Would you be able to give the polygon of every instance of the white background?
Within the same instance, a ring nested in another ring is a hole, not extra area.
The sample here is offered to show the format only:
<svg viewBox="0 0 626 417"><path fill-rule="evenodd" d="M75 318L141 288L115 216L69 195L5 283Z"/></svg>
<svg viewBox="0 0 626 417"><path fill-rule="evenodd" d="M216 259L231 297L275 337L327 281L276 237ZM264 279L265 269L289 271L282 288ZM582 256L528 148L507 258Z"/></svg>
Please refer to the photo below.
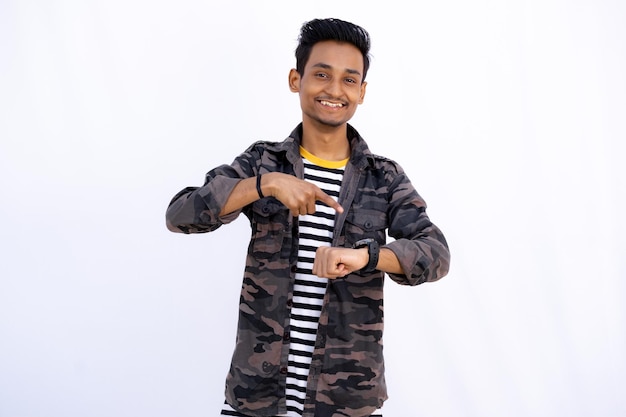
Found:
<svg viewBox="0 0 626 417"><path fill-rule="evenodd" d="M430 218L446 233L453 254L451 273L441 281L408 289L387 281L385 348L390 399L384 407L385 417L621 417L626 415L626 249L624 141L626 137L626 3L617 0L441 1L317 2L92 0L88 1L0 0L0 417L166 417L217 416L223 398L223 385L233 345L238 297L249 230L244 217L212 234L188 236L169 233L164 226L164 212L173 194L188 185L200 185L209 168L230 161L256 139L283 140L300 120L298 97L288 91L287 80L300 24L314 17L338 17L356 22L371 32L373 58L366 99L352 122L375 152L398 160L429 205Z"/></svg>

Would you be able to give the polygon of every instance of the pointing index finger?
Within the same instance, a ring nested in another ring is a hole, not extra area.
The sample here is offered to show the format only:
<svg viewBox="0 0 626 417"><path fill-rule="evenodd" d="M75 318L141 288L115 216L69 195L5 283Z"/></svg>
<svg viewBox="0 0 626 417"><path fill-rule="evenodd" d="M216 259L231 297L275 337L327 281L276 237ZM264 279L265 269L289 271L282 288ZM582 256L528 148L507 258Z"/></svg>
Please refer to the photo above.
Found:
<svg viewBox="0 0 626 417"><path fill-rule="evenodd" d="M316 197L317 200L334 209L338 212L341 213L344 211L342 206L330 196L322 191L323 190L319 190Z"/></svg>

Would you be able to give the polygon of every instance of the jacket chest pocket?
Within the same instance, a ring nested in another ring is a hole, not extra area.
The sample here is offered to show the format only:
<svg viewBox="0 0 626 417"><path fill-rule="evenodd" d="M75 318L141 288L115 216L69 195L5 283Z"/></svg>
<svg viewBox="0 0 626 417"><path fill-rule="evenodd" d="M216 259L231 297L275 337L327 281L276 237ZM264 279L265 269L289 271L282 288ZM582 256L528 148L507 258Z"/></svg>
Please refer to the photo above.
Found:
<svg viewBox="0 0 626 417"><path fill-rule="evenodd" d="M284 205L274 198L263 198L253 203L252 210L252 237L249 248L257 259L269 259L280 255L284 237L289 229L288 211Z"/></svg>
<svg viewBox="0 0 626 417"><path fill-rule="evenodd" d="M372 238L379 242L379 244L384 244L386 240L387 217L385 212L373 210L360 210L357 215L352 209L348 214L345 221L345 233L347 246L351 246L359 240L367 238Z"/></svg>

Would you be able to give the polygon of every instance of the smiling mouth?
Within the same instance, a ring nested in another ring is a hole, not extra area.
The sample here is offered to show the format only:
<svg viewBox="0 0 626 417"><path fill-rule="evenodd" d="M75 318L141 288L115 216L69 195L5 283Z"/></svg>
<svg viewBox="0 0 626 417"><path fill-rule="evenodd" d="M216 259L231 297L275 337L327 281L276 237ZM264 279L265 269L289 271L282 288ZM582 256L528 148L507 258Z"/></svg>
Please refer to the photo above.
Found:
<svg viewBox="0 0 626 417"><path fill-rule="evenodd" d="M320 100L319 103L327 107L336 108L340 108L344 107L344 104L342 103L336 103L325 100Z"/></svg>

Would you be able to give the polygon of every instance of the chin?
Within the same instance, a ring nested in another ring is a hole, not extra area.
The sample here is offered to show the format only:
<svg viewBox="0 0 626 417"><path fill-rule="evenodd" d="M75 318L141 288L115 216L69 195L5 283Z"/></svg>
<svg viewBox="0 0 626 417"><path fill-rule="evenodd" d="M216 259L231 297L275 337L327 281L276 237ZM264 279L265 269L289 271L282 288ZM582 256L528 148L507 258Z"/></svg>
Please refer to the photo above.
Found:
<svg viewBox="0 0 626 417"><path fill-rule="evenodd" d="M340 127L346 124L348 122L342 121L340 122L323 122L322 124L329 127L335 127L333 128Z"/></svg>
<svg viewBox="0 0 626 417"><path fill-rule="evenodd" d="M331 120L319 118L314 119L320 124L329 127L340 127L346 124L349 121L344 119L340 120Z"/></svg>

